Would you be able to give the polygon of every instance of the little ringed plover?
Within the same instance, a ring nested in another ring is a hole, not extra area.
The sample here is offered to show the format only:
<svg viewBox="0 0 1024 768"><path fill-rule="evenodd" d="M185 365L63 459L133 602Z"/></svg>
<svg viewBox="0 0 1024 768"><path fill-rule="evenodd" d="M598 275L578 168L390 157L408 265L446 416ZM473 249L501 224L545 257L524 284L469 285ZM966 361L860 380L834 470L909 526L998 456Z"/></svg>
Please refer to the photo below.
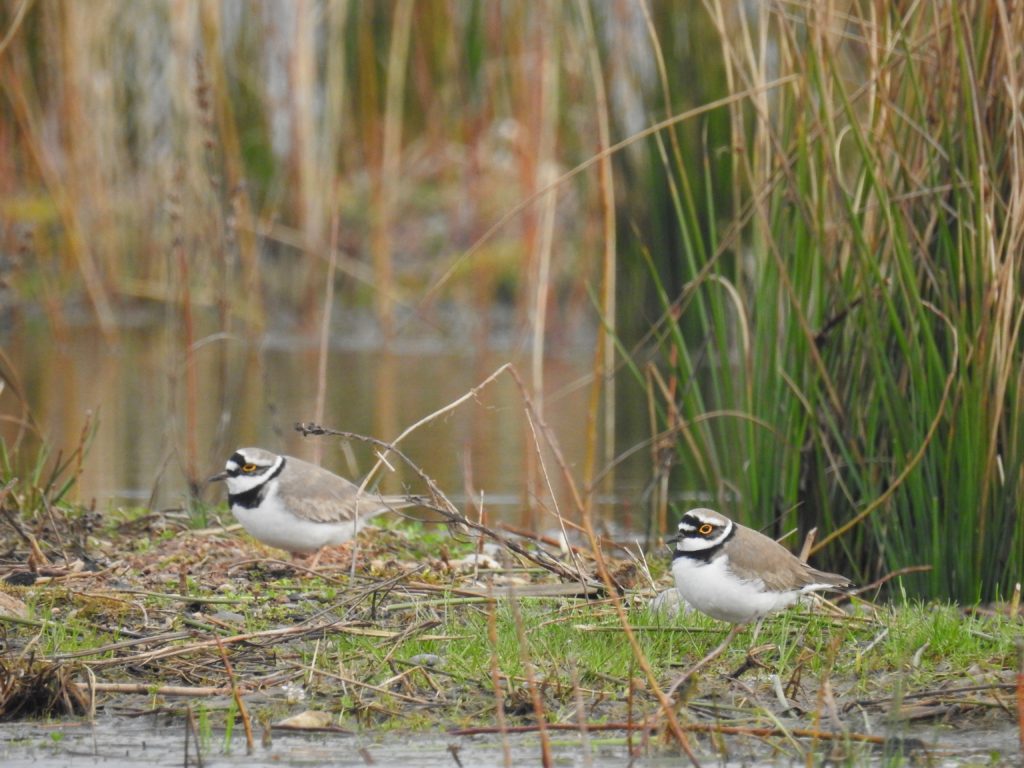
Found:
<svg viewBox="0 0 1024 768"><path fill-rule="evenodd" d="M295 554L306 554L350 541L369 519L387 512L418 505L427 501L423 496L385 496L367 491L360 491L357 485L325 469L294 457L276 454L261 448L238 448L227 461L224 471L211 477L210 481L226 480L230 510L248 532L262 542Z"/></svg>
<svg viewBox="0 0 1024 768"><path fill-rule="evenodd" d="M761 619L768 614L792 606L806 593L824 589L841 590L853 584L842 575L816 570L796 557L774 540L709 509L699 508L686 512L678 526L678 534L669 541L676 543L672 569L677 590L690 605L713 618L739 624Z"/></svg>

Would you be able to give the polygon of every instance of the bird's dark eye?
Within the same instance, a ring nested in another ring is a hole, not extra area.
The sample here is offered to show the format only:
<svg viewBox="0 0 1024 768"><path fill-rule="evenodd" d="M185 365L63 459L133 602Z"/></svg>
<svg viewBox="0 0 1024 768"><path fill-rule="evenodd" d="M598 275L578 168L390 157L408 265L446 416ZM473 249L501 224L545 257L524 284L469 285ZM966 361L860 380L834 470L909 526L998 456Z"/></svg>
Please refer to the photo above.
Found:
<svg viewBox="0 0 1024 768"><path fill-rule="evenodd" d="M706 536L711 534L714 529L712 525L708 523L704 523L699 527L698 531L700 535Z"/></svg>
<svg viewBox="0 0 1024 768"><path fill-rule="evenodd" d="M242 471L248 473L254 472L257 468L255 464L250 463L246 464L242 467Z"/></svg>

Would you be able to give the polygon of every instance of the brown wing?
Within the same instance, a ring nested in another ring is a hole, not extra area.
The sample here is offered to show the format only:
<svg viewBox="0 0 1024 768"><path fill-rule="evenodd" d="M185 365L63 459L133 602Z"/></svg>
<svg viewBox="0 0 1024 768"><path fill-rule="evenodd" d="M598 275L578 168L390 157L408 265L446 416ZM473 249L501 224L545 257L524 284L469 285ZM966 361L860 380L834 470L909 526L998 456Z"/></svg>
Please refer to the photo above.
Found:
<svg viewBox="0 0 1024 768"><path fill-rule="evenodd" d="M742 578L751 580L761 578L769 590L778 591L803 588L813 583L841 588L852 584L846 577L814 569L794 556L779 543L760 533L736 523L736 533L729 547L729 561L732 571Z"/></svg>
<svg viewBox="0 0 1024 768"><path fill-rule="evenodd" d="M351 522L356 514L362 519L367 519L394 509L411 506L415 502L406 497L384 497L371 493L360 493L357 485L316 465L291 457L287 457L288 465L299 472L294 473L284 472L281 477L280 493L294 513L306 519L318 522Z"/></svg>

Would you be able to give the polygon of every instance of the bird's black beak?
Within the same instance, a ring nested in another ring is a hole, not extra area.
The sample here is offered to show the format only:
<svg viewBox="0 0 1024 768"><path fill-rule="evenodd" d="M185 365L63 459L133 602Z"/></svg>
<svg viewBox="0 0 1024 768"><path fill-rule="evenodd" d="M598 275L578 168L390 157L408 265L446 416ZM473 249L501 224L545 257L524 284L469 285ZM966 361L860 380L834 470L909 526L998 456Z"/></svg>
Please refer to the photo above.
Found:
<svg viewBox="0 0 1024 768"><path fill-rule="evenodd" d="M677 533L665 539L666 544L674 544L680 540L681 536L677 531Z"/></svg>
<svg viewBox="0 0 1024 768"><path fill-rule="evenodd" d="M225 480L228 476L228 474L225 470L208 478L206 481L207 484L214 482L221 481Z"/></svg>

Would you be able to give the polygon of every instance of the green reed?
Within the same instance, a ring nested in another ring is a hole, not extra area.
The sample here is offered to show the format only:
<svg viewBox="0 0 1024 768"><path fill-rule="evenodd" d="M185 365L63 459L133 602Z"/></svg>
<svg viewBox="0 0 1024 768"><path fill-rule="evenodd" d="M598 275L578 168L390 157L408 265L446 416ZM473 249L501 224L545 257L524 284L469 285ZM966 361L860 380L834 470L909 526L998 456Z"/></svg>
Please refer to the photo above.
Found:
<svg viewBox="0 0 1024 768"><path fill-rule="evenodd" d="M1024 474L1021 433L1024 420L1020 243L1023 127L1010 84L1022 82L1024 71L1013 52L1019 24L996 13L993 6L917 5L906 11L852 7L843 15L809 7L784 13L765 4L753 19L711 2L732 91L749 95L729 108L732 169L701 175L664 153L665 168L677 187L704 185L711 191L702 202L680 194L676 211L679 248L647 265L664 313L651 332L672 364L667 374L676 389L670 403L660 397L664 423L673 428L683 485L708 488L723 509L775 532L818 525L822 564L849 569L866 581L907 565L929 565L932 570L906 577L907 588L924 595L972 600L1009 594L1024 566L1024 531L1018 499ZM714 194L726 185L734 201L722 214L718 243L702 237L701 218L715 220Z"/></svg>

